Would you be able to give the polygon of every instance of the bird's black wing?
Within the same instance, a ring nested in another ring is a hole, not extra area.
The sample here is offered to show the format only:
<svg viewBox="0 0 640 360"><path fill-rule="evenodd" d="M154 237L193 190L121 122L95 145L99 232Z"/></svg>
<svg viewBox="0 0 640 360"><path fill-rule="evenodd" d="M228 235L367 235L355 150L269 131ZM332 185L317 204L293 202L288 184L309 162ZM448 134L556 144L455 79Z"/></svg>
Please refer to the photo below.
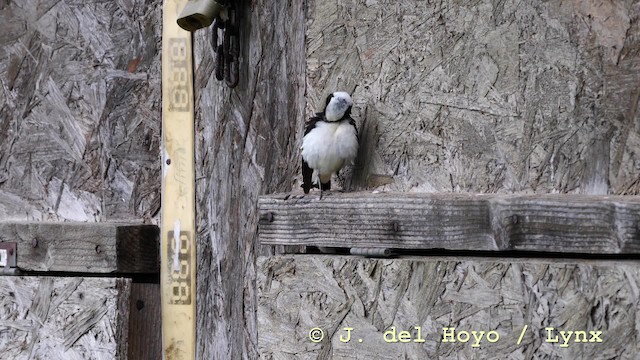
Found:
<svg viewBox="0 0 640 360"><path fill-rule="evenodd" d="M313 169L310 168L307 162L306 162L303 157L302 162L302 170L303 180L302 187L305 194L309 193L310 189L314 186L312 180ZM323 121L324 117L324 113L316 113L316 115L310 118L306 125L304 135L307 135L310 131L316 127L317 122Z"/></svg>
<svg viewBox="0 0 640 360"><path fill-rule="evenodd" d="M324 121L324 114L325 113L321 112L317 113L306 122L304 135L307 135L310 131L316 127L316 123L320 121Z"/></svg>
<svg viewBox="0 0 640 360"><path fill-rule="evenodd" d="M312 177L313 171L309 166L307 162L306 162L303 157L302 162L302 166L303 182L301 186L302 187L305 194L308 194L311 188L314 187L312 181Z"/></svg>
<svg viewBox="0 0 640 360"><path fill-rule="evenodd" d="M349 116L349 124L353 126L355 130L357 139L359 144L359 136L358 131L355 120Z"/></svg>

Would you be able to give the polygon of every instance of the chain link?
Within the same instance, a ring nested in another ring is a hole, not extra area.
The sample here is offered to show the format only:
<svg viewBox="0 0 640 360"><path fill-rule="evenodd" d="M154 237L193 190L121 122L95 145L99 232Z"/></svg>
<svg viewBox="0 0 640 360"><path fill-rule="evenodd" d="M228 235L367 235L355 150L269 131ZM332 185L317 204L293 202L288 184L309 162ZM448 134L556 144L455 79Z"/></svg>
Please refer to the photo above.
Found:
<svg viewBox="0 0 640 360"><path fill-rule="evenodd" d="M216 69L215 71L216 79L220 81L224 80L228 87L233 88L237 86L239 79L239 36L237 25L237 15L235 7L232 2L225 7L226 14L215 19L213 26L212 46L216 54ZM222 31L222 43L220 43L219 31Z"/></svg>

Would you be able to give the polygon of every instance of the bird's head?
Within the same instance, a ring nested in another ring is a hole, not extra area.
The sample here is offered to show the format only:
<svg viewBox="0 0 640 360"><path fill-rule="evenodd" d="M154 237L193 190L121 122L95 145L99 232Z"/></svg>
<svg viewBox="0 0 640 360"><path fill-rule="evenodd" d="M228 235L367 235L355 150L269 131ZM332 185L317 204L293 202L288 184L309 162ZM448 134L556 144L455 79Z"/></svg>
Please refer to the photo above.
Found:
<svg viewBox="0 0 640 360"><path fill-rule="evenodd" d="M328 96L326 100L325 113L325 117L327 121L337 121L350 114L353 102L349 94L345 92L334 92Z"/></svg>

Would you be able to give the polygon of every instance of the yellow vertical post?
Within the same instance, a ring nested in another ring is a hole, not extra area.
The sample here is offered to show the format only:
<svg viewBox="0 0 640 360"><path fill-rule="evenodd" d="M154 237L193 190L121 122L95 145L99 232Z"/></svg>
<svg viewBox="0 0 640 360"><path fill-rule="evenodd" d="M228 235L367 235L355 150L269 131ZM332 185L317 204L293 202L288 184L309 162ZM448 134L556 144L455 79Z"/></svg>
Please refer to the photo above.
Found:
<svg viewBox="0 0 640 360"><path fill-rule="evenodd" d="M192 34L180 28L176 21L187 0L163 0L162 65L162 155L161 268L163 348L164 359L169 360L195 359L196 321L195 315L196 279L195 204L194 132L193 74L192 51Z"/></svg>

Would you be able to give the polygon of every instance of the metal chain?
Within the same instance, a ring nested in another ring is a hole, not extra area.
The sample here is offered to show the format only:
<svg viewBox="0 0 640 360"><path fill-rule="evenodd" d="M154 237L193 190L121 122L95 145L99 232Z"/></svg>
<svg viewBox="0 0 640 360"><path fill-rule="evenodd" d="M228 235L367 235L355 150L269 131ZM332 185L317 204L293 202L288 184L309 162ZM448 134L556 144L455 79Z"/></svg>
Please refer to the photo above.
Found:
<svg viewBox="0 0 640 360"><path fill-rule="evenodd" d="M226 12L226 19L221 16L216 18L213 27L213 31L212 42L213 48L216 53L216 79L220 81L224 80L228 87L233 88L238 85L239 77L239 63L238 59L239 53L239 40L237 24L237 16L235 7L232 2L225 8ZM219 30L222 30L222 43L219 42Z"/></svg>

